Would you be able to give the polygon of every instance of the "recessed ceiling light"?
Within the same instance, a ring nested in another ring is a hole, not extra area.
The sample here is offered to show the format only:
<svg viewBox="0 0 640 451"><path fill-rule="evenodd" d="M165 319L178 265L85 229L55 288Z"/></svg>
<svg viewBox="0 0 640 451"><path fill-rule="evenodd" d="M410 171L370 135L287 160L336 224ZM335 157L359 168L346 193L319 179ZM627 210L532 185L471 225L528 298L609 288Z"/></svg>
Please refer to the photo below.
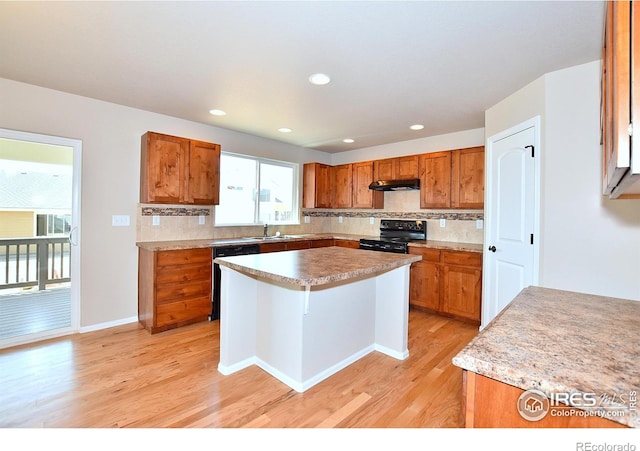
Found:
<svg viewBox="0 0 640 451"><path fill-rule="evenodd" d="M354 139L348 138L346 139L344 139L343 142L346 143L353 143L355 142Z"/></svg>
<svg viewBox="0 0 640 451"><path fill-rule="evenodd" d="M419 124L414 124L416 125L411 125L410 128L412 130L421 130L425 127L423 125Z"/></svg>
<svg viewBox="0 0 640 451"><path fill-rule="evenodd" d="M226 112L222 110L218 109L213 109L209 111L210 114L216 116L222 116L226 115Z"/></svg>
<svg viewBox="0 0 640 451"><path fill-rule="evenodd" d="M288 133L292 132L292 129L284 127L282 128L280 128L277 130L283 133Z"/></svg>
<svg viewBox="0 0 640 451"><path fill-rule="evenodd" d="M328 84L331 80L329 76L325 74L321 73L317 73L312 75L309 77L310 84L311 83L315 85L324 85Z"/></svg>

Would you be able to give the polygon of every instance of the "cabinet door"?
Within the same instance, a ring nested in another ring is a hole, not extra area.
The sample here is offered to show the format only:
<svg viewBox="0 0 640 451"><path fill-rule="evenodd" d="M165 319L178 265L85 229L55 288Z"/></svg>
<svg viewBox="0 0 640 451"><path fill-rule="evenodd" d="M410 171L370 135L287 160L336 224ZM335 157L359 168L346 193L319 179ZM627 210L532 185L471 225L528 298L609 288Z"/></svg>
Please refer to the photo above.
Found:
<svg viewBox="0 0 640 451"><path fill-rule="evenodd" d="M452 208L479 209L484 209L484 175L485 159L484 146L469 148L452 151L452 177L451 181L452 187Z"/></svg>
<svg viewBox="0 0 640 451"><path fill-rule="evenodd" d="M189 148L189 140L182 138L151 132L147 132L141 139L141 169L140 202L145 203L183 203L185 192L185 183L184 176Z"/></svg>
<svg viewBox="0 0 640 451"><path fill-rule="evenodd" d="M352 204L352 164L345 164L343 165L334 166L331 168L332 176L332 183L334 188L333 197L333 203L332 201L333 208L351 208Z"/></svg>
<svg viewBox="0 0 640 451"><path fill-rule="evenodd" d="M447 151L445 152L438 152L421 155L419 161L419 168L421 185L420 192L420 207L428 209L445 208L450 208L451 192L451 152Z"/></svg>
<svg viewBox="0 0 640 451"><path fill-rule="evenodd" d="M440 307L440 265L435 263L421 261L412 264L410 270L410 282L409 301L411 305L435 311L439 311Z"/></svg>
<svg viewBox="0 0 640 451"><path fill-rule="evenodd" d="M379 160L374 161L374 180L396 180L418 178L419 176L419 158L417 154L412 156L401 157Z"/></svg>
<svg viewBox="0 0 640 451"><path fill-rule="evenodd" d="M383 208L384 198L384 193L380 191L375 191L368 188L373 180L374 165L373 161L352 164L352 208Z"/></svg>
<svg viewBox="0 0 640 451"><path fill-rule="evenodd" d="M374 180L390 180L394 179L394 159L384 159L382 160L376 160L374 163Z"/></svg>
<svg viewBox="0 0 640 451"><path fill-rule="evenodd" d="M640 198L640 154L634 150L635 141L640 134L640 64L640 9L638 2L620 1L609 1L606 8L605 39L603 49L601 115L603 158L603 193L613 199ZM629 129L630 125L634 129L632 134Z"/></svg>
<svg viewBox="0 0 640 451"><path fill-rule="evenodd" d="M209 205L217 205L219 201L220 157L220 145L197 141L190 141L186 196L185 201L190 204Z"/></svg>
<svg viewBox="0 0 640 451"><path fill-rule="evenodd" d="M303 208L331 208L332 202L331 166L319 163L308 163L303 165Z"/></svg>
<svg viewBox="0 0 640 451"><path fill-rule="evenodd" d="M395 158L395 172L394 177L401 180L406 179L419 178L419 160L417 155L414 156L411 156Z"/></svg>
<svg viewBox="0 0 640 451"><path fill-rule="evenodd" d="M443 265L443 288L442 311L457 316L480 322L481 288L482 270L477 268L448 265Z"/></svg>
<svg viewBox="0 0 640 451"><path fill-rule="evenodd" d="M607 2L605 38L605 60L603 67L605 71L607 99L611 104L607 106L610 116L605 118L608 138L604 146L605 194L610 194L620 181L630 164L629 157L630 153L628 127L630 120L629 112L630 106L630 25L631 4L627 1Z"/></svg>

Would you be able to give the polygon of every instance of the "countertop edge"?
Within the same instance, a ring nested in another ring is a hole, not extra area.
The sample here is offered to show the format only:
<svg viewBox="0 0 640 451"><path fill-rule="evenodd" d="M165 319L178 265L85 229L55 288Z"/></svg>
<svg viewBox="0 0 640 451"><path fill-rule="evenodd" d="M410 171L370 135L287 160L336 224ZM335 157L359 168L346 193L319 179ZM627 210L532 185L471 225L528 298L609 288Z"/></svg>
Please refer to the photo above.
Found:
<svg viewBox="0 0 640 451"><path fill-rule="evenodd" d="M376 239L380 237L376 236L339 233L314 233L310 234L301 234L286 238L263 240L258 238L254 239L240 238L227 238L161 241L148 241L136 242L136 246L142 249L153 251L180 250L184 249L209 248L228 246L260 244L330 239L354 241L358 241L363 238L368 239ZM427 240L423 243L413 242L408 245L411 247L418 247L445 250L483 253L483 245L475 243L455 242L447 241Z"/></svg>
<svg viewBox="0 0 640 451"><path fill-rule="evenodd" d="M524 391L531 390L537 390L543 393L548 397L553 393L578 393L579 391L569 385L544 380L537 383L532 382L527 384L524 382L530 379L526 372L511 368L499 367L492 363L471 358L471 360L457 356L452 359L452 363L457 367L514 387ZM612 421L633 428L640 428L640 417L636 414L610 417L604 418ZM575 407L586 411L596 411L605 412L607 406L599 406L591 409L582 407ZM496 371L509 374L509 377L503 375L499 377L495 376Z"/></svg>

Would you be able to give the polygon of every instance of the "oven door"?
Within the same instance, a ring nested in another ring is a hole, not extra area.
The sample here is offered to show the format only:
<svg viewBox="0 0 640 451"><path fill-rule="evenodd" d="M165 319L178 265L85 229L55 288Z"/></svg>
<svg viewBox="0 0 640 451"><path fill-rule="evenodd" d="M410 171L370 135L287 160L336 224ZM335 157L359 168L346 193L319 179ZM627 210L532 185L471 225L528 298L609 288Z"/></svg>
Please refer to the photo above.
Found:
<svg viewBox="0 0 640 451"><path fill-rule="evenodd" d="M401 253L405 254L408 253L408 247L406 242L396 241L373 240L367 239L361 239L359 243L359 247L360 249L376 251L385 252Z"/></svg>

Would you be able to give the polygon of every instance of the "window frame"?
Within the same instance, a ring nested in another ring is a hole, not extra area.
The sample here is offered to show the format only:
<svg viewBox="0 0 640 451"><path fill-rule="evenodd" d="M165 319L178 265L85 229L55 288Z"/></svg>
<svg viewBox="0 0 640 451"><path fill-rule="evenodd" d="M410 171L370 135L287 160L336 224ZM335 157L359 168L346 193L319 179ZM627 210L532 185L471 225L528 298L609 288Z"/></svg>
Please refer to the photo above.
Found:
<svg viewBox="0 0 640 451"><path fill-rule="evenodd" d="M254 221L245 223L234 222L232 223L221 223L217 222L217 217L216 210L220 204L214 206L214 227L226 227L259 226L266 224L259 220L260 216L261 166L261 164L266 164L288 168L292 169L292 220L287 222L278 222L270 224L272 225L300 225L300 219L300 165L297 163L260 157L255 156L221 151L221 160L224 155L237 158L242 158L256 162L257 169L256 180L256 195L254 201ZM220 203L222 200L222 196L220 196ZM221 171L222 169L222 161L221 163ZM220 189L223 188L221 184Z"/></svg>

